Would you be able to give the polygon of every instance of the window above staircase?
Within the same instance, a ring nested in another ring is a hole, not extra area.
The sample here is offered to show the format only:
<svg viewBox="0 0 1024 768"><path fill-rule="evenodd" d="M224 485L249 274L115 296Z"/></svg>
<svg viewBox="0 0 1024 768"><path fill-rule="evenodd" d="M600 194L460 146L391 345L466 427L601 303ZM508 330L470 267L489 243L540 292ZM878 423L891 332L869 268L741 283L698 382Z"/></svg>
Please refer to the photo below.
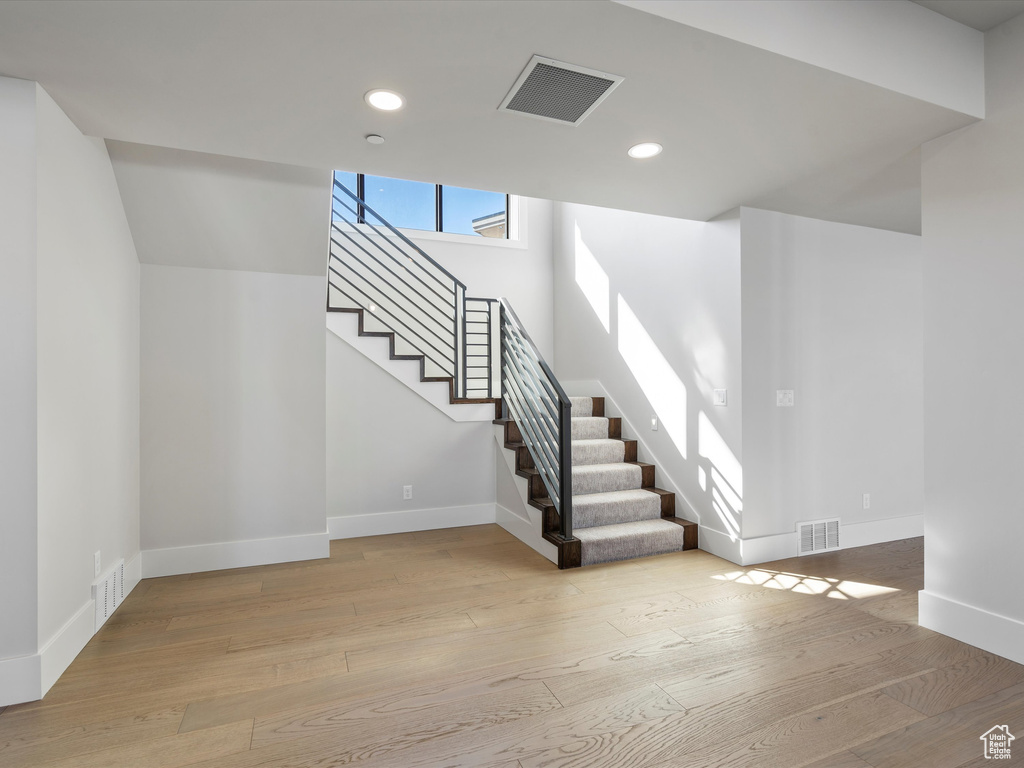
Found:
<svg viewBox="0 0 1024 768"><path fill-rule="evenodd" d="M515 242L520 239L519 212L519 197L510 194L336 170L333 179L350 189L397 228L414 232L416 237L431 233L488 244ZM335 201L334 220L347 218ZM364 214L361 210L359 216L361 222Z"/></svg>

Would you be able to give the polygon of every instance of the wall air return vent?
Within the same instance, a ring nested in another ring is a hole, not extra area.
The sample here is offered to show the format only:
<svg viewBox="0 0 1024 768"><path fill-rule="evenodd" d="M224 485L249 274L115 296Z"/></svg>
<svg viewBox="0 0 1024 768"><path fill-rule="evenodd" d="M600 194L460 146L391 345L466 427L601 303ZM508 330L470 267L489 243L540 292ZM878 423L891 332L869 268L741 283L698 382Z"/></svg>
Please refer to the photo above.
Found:
<svg viewBox="0 0 1024 768"><path fill-rule="evenodd" d="M840 525L840 519L818 520L798 523L799 549L799 554L803 555L840 549L839 537Z"/></svg>
<svg viewBox="0 0 1024 768"><path fill-rule="evenodd" d="M101 578L92 583L92 595L95 602L95 631L99 630L124 599L124 560L121 559Z"/></svg>
<svg viewBox="0 0 1024 768"><path fill-rule="evenodd" d="M569 125L578 125L623 81L621 77L534 55L505 98L499 106L499 111L507 111Z"/></svg>

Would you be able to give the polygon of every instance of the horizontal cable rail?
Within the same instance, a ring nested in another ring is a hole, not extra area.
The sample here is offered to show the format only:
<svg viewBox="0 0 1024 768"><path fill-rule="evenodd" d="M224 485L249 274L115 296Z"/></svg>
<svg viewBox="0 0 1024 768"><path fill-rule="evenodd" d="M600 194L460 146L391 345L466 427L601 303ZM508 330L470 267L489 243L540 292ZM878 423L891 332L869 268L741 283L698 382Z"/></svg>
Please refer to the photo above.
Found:
<svg viewBox="0 0 1024 768"><path fill-rule="evenodd" d="M451 378L455 394L467 391L466 373L468 368L466 344L465 286L345 186L335 179L332 197L332 221L328 270L328 309L362 309L366 332L390 332L394 338L394 353L399 356L423 356L423 376L430 378Z"/></svg>
<svg viewBox="0 0 1024 768"><path fill-rule="evenodd" d="M502 399L503 414L515 421L558 517L558 534L562 541L572 541L571 402L506 299L467 298L465 286L351 191L335 179L328 270L328 309L347 311L361 310L362 332L391 334L394 355L422 357L425 378L452 378L452 397L470 400Z"/></svg>
<svg viewBox="0 0 1024 768"><path fill-rule="evenodd" d="M500 381L499 358L493 353L500 343L499 311L499 301L494 299L467 298L463 317L465 345L462 396L471 399L488 399L500 396L500 392L496 392L495 383Z"/></svg>
<svg viewBox="0 0 1024 768"><path fill-rule="evenodd" d="M540 476L559 517L559 533L563 540L572 540L571 422L571 402L505 298L500 303L501 371L502 400L508 416L515 420Z"/></svg>
<svg viewBox="0 0 1024 768"><path fill-rule="evenodd" d="M335 180L334 185L335 191L339 190L349 197L362 212L358 216L358 223L371 225L380 235L379 229L368 220L365 214L369 213L385 228L401 240L410 248L417 252L422 259L436 270L455 284L465 289L465 285L463 284L416 245L406 236L388 222L366 203L341 183ZM339 199L335 193L334 199Z"/></svg>

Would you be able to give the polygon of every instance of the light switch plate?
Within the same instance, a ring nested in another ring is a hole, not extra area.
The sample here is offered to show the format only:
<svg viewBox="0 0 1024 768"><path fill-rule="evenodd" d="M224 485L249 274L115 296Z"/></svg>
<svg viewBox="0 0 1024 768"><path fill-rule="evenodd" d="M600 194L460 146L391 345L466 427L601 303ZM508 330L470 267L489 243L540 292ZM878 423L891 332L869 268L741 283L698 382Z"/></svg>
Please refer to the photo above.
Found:
<svg viewBox="0 0 1024 768"><path fill-rule="evenodd" d="M794 406L794 390L777 390L777 406L782 407L790 407Z"/></svg>
<svg viewBox="0 0 1024 768"><path fill-rule="evenodd" d="M727 406L727 389L714 389L713 396L713 401L715 406Z"/></svg>

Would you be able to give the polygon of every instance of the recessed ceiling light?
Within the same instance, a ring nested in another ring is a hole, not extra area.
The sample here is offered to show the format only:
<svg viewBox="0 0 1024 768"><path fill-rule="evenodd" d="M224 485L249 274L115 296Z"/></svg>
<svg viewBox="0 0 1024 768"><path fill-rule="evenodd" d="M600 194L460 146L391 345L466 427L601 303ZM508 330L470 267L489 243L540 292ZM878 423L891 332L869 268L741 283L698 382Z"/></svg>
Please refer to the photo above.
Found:
<svg viewBox="0 0 1024 768"><path fill-rule="evenodd" d="M365 140L369 143L373 145L382 145L385 141L384 137L376 134L370 134L365 137Z"/></svg>
<svg viewBox="0 0 1024 768"><path fill-rule="evenodd" d="M369 105L377 109L385 111L394 111L400 109L404 104L404 98L399 94L390 90L380 89L375 89L366 93L364 98Z"/></svg>
<svg viewBox="0 0 1024 768"><path fill-rule="evenodd" d="M650 142L645 143L640 143L633 146L628 150L628 155L635 159L646 159L660 154L663 148L661 144Z"/></svg>

